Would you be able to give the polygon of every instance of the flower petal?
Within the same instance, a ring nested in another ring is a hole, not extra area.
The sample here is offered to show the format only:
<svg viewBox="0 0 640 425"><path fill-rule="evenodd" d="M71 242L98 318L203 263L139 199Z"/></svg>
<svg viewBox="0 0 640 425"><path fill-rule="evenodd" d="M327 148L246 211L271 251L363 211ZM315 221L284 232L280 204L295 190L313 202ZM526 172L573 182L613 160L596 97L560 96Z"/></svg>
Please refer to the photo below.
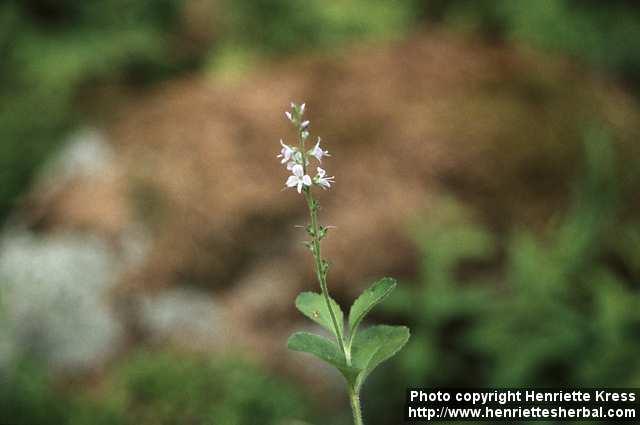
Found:
<svg viewBox="0 0 640 425"><path fill-rule="evenodd" d="M311 186L312 182L311 177L308 175L304 175L302 178L302 182L307 186Z"/></svg>
<svg viewBox="0 0 640 425"><path fill-rule="evenodd" d="M285 184L286 184L287 187L293 187L297 185L299 180L297 177L292 175L291 177L290 175Z"/></svg>
<svg viewBox="0 0 640 425"><path fill-rule="evenodd" d="M294 176L295 176L299 179L303 177L304 171L302 165L298 164L295 164L292 168L292 172Z"/></svg>

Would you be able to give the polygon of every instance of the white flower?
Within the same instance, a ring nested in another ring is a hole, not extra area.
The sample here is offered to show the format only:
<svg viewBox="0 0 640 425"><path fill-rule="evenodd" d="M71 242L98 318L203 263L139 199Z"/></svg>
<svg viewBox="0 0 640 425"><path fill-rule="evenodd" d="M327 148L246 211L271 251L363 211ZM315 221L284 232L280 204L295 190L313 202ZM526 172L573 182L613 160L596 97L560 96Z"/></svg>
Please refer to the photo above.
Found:
<svg viewBox="0 0 640 425"><path fill-rule="evenodd" d="M304 171L302 165L296 164L292 167L292 174L285 183L287 187L297 187L298 193L301 193L303 186L311 186L312 181L309 175L304 174Z"/></svg>
<svg viewBox="0 0 640 425"><path fill-rule="evenodd" d="M303 102L300 106L300 115L303 115L304 113L306 104L304 103Z"/></svg>
<svg viewBox="0 0 640 425"><path fill-rule="evenodd" d="M309 136L309 132L305 130L301 132L301 135L302 139L306 140Z"/></svg>
<svg viewBox="0 0 640 425"><path fill-rule="evenodd" d="M291 171L296 164L297 166L296 162L292 161L291 161L287 163L286 168L287 170Z"/></svg>
<svg viewBox="0 0 640 425"><path fill-rule="evenodd" d="M321 139L318 136L317 142L314 148L308 152L310 156L314 156L320 163L322 161L322 157L327 156L332 156L330 155L329 155L328 151L323 150L320 146Z"/></svg>
<svg viewBox="0 0 640 425"><path fill-rule="evenodd" d="M331 183L334 183L334 176L329 177L325 177L326 172L323 168L317 167L317 174L314 178L314 182L318 185L324 189L330 188L331 187Z"/></svg>
<svg viewBox="0 0 640 425"><path fill-rule="evenodd" d="M287 119L293 123L294 121L293 115L289 111L285 111L285 115Z"/></svg>
<svg viewBox="0 0 640 425"><path fill-rule="evenodd" d="M304 120L300 125L300 126L302 130L306 130L309 126L310 125L310 121L308 120Z"/></svg>
<svg viewBox="0 0 640 425"><path fill-rule="evenodd" d="M283 164L290 160L296 151L291 147L285 144L284 143L282 139L280 139L280 143L282 147L281 152L277 157L278 158L282 158L281 163Z"/></svg>

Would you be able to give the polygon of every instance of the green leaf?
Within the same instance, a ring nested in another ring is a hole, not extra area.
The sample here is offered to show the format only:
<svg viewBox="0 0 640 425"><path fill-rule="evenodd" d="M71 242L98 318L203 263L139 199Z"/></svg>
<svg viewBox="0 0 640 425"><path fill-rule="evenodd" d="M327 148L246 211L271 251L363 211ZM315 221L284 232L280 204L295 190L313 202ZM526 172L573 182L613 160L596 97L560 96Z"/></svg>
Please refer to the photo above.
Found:
<svg viewBox="0 0 640 425"><path fill-rule="evenodd" d="M314 334L303 332L297 332L290 336L287 344L288 348L292 350L311 354L337 368L343 375L349 384L353 387L361 370L354 367L347 366L344 356L337 346L332 342L325 338Z"/></svg>
<svg viewBox="0 0 640 425"><path fill-rule="evenodd" d="M335 331L331 317L324 298L321 294L310 292L303 292L297 296L295 304L299 311L309 318L325 328L335 335ZM341 332L344 332L344 315L339 305L334 300L330 298L330 302L338 323Z"/></svg>
<svg viewBox="0 0 640 425"><path fill-rule="evenodd" d="M350 338L353 339L359 325L363 319L371 310L375 306L388 296L395 287L397 282L394 279L386 277L386 278L381 279L367 289L356 299L351 308L349 314L349 320Z"/></svg>
<svg viewBox="0 0 640 425"><path fill-rule="evenodd" d="M352 349L352 366L362 371L356 383L358 389L370 373L381 363L395 355L406 343L410 336L409 328L402 326L396 326L378 325L366 329L362 332L358 333L353 342Z"/></svg>

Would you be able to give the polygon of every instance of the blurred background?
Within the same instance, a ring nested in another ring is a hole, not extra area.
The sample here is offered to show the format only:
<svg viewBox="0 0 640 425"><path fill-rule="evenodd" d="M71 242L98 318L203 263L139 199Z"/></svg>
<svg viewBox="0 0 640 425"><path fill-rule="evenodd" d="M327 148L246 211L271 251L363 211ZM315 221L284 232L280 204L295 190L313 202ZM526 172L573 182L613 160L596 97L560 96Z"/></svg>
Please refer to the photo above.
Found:
<svg viewBox="0 0 640 425"><path fill-rule="evenodd" d="M291 101L306 101L313 137L320 134L333 156L324 162L329 174L336 176L335 189L320 194L322 223L338 226L326 240L325 251L332 263L329 287L344 310L361 290L383 275L398 277L401 286L370 320L410 325L413 337L401 353L372 376L362 397L367 425L390 425L402 422L406 386L585 386L640 387L640 21L640 9L635 1L383 0L4 0L0 6L0 315L0 422L16 424L184 424L259 425L350 424L350 415L340 377L316 360L285 350L288 333L310 326L292 305L298 291L316 289L311 261L300 241L306 236L293 225L306 223L305 205L294 191L281 192L286 174L276 159L279 138L294 139L282 113Z"/></svg>

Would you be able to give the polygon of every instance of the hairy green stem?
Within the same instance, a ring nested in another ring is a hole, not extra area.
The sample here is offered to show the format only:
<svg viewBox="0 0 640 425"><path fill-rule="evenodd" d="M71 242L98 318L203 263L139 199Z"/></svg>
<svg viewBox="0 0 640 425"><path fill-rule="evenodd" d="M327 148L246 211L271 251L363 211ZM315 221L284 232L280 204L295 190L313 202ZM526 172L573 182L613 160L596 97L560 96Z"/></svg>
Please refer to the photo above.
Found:
<svg viewBox="0 0 640 425"><path fill-rule="evenodd" d="M350 366L350 354L347 350L344 341L343 332L337 321L336 315L331 304L326 281L326 273L323 269L323 265L320 248L319 231L317 216L317 206L309 190L305 188L304 193L310 213L312 240L312 252L315 262L316 276L320 285L323 297L324 297L336 334L338 344L345 357L346 361Z"/></svg>
<svg viewBox="0 0 640 425"><path fill-rule="evenodd" d="M361 409L359 392L351 388L349 390L349 396L351 407L353 413L354 425L363 425L363 422Z"/></svg>

